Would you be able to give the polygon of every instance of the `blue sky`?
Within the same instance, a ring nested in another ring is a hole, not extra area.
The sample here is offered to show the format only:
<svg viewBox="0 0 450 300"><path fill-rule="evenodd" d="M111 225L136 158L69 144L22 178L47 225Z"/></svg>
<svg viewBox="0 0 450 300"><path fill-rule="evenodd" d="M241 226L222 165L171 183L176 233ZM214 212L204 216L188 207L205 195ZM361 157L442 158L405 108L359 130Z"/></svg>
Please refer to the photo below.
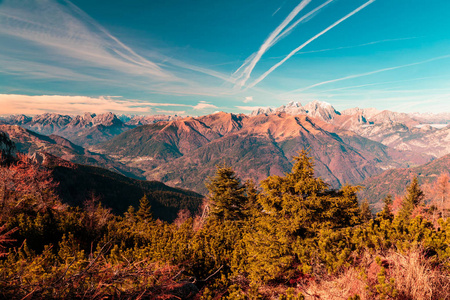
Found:
<svg viewBox="0 0 450 300"><path fill-rule="evenodd" d="M329 102L338 110L359 106L407 112L450 112L450 1L442 0L357 0L247 1L161 0L146 1L84 0L65 1L45 0L0 0L0 114L19 113L35 114L50 111L71 114L86 111L98 112L111 111L120 113L201 115L220 110L231 112L248 112L259 106L277 107L291 101L307 102L317 100Z"/></svg>

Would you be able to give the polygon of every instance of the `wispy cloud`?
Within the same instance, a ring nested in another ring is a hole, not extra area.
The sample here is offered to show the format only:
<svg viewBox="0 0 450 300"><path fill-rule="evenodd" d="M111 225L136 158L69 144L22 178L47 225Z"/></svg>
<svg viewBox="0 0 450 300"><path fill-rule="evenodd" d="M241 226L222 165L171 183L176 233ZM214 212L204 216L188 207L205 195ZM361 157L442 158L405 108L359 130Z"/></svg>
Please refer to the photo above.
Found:
<svg viewBox="0 0 450 300"><path fill-rule="evenodd" d="M279 11L284 4L284 2L281 6L276 9L272 15L273 16Z"/></svg>
<svg viewBox="0 0 450 300"><path fill-rule="evenodd" d="M69 1L58 2L54 0L43 0L39 1L25 0L4 0L0 5L0 34L5 42L0 45L2 72L14 73L29 77L66 79L71 80L104 81L124 85L135 85L144 90L149 90L170 94L173 90L175 95L206 94L212 96L227 92L221 85L225 82L230 81L230 75L200 66L191 64L175 58L169 57L155 49L146 49L146 57L140 54L111 33L80 9ZM18 55L9 41L22 44L21 50L29 53ZM43 60L43 57L51 58L51 62ZM19 62L19 66L10 62L15 60Z"/></svg>
<svg viewBox="0 0 450 300"><path fill-rule="evenodd" d="M260 47L256 54L252 55L252 59L247 59L242 66L238 68L238 71L245 67L239 76L235 71L235 75L237 75L236 80L239 80L235 86L242 87L250 77L252 71L265 52L274 44L274 41L277 37L288 24L296 17L298 13L306 7L312 0L302 0L289 14L277 28L272 32ZM238 79L243 78L240 80Z"/></svg>
<svg viewBox="0 0 450 300"><path fill-rule="evenodd" d="M280 40L290 34L295 27L299 24L311 18L323 8L335 0L329 0L324 3L320 5L303 16L296 21L288 27L286 27L295 17L310 1L302 1L288 16L269 36L257 52L248 57L244 63L234 72L234 80L238 82L235 85L235 87L243 87L250 77L253 70L263 55L267 51ZM244 71L240 72L241 68ZM243 78L240 80L238 79Z"/></svg>
<svg viewBox="0 0 450 300"><path fill-rule="evenodd" d="M0 7L0 33L33 42L52 50L58 53L99 66L106 67L135 74L144 74L160 80L178 80L176 76L158 66L155 62L146 59L138 55L82 11L68 1L66 6L50 0L36 1L23 0L25 1L5 0Z"/></svg>
<svg viewBox="0 0 450 300"><path fill-rule="evenodd" d="M375 1L376 0L370 0L342 18L337 21L311 38L298 47L293 50L283 59L272 67L253 82L247 88L251 88L253 87L263 80L272 72L280 66L299 51L318 38L333 28L352 16L360 11Z"/></svg>
<svg viewBox="0 0 450 300"><path fill-rule="evenodd" d="M10 94L0 94L0 114L14 114L18 113L29 114L39 114L47 112L53 112L65 114L79 114L88 111L99 113L108 112L151 113L153 104L140 101L127 101L113 97L99 97L97 98L81 96L44 95L38 96L34 96Z"/></svg>
<svg viewBox="0 0 450 300"><path fill-rule="evenodd" d="M335 0L329 0L312 10L311 11L300 18L295 22L292 24L277 36L274 40L272 44L274 44L291 33L292 31L298 24L310 19L316 14L323 8Z"/></svg>
<svg viewBox="0 0 450 300"><path fill-rule="evenodd" d="M352 75L347 76L335 79L325 81L321 82L308 86L304 88L297 89L290 92L288 93L299 92L300 92L311 89L315 87L321 86L326 84L333 83L346 80L367 76L388 71L404 68L423 64L428 63L439 60L450 58L450 55L444 55L421 61L407 64L391 67L376 70L368 72Z"/></svg>
<svg viewBox="0 0 450 300"><path fill-rule="evenodd" d="M363 87L375 86L380 85L387 85L391 84L409 82L421 80L426 79L435 78L446 77L444 76L427 76L425 77L421 77L409 79L400 80L388 81L371 83L367 84L357 85L348 86L324 90L317 92L319 94L335 91L339 91L351 89L355 89Z"/></svg>

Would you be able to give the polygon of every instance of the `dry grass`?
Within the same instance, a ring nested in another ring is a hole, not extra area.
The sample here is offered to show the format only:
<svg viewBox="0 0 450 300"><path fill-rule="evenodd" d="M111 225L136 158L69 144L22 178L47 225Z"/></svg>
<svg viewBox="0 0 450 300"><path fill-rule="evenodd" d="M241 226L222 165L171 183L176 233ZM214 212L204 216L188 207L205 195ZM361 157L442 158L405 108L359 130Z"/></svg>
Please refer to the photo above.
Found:
<svg viewBox="0 0 450 300"><path fill-rule="evenodd" d="M350 268L344 272L339 277L332 279L316 282L314 282L306 288L304 292L303 292L306 299L347 299L355 295L359 295L363 299L370 299L366 288L367 282L356 268Z"/></svg>
<svg viewBox="0 0 450 300"><path fill-rule="evenodd" d="M326 280L315 282L310 285L305 289L304 294L306 299L346 299L358 295L361 300L370 299L383 299L376 287L379 283L378 279L378 275L382 269L381 264L386 272L386 282L389 282L393 277L394 281L392 285L396 291L396 295L384 295L384 299L425 299L450 299L450 272L435 268L430 260L423 255L423 251L419 249L414 249L405 254L401 254L395 251L391 251L385 255L375 255L366 253L362 258L358 266L347 269L340 276ZM376 257L380 257L379 263L376 262Z"/></svg>

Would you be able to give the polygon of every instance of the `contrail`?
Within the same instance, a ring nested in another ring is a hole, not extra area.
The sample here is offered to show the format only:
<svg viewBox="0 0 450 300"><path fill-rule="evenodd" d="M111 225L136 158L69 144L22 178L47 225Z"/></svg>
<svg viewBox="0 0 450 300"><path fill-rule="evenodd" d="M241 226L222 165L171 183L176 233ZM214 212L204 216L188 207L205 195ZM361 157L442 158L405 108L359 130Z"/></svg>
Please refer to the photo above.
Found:
<svg viewBox="0 0 450 300"><path fill-rule="evenodd" d="M247 88L251 88L253 87L260 82L272 72L286 61L296 53L312 42L316 39L344 21L369 5L375 1L376 0L370 0L342 18L331 25L319 33L314 36L298 47L292 51L282 60L273 66L267 71L263 74L251 84Z"/></svg>
<svg viewBox="0 0 450 300"><path fill-rule="evenodd" d="M433 76L421 77L410 79L401 80L389 81L379 82L366 84L358 85L348 86L337 88L330 89L326 90L321 90L316 93L321 94L329 92L338 91L356 88L371 86L382 85L390 84L395 83L409 82L414 81L432 78L434 78L445 77L441 75L442 76ZM295 89L294 91L283 93L280 95L286 95L296 91Z"/></svg>
<svg viewBox="0 0 450 300"><path fill-rule="evenodd" d="M405 38L386 39L382 40L374 41L361 44L348 46L344 46L333 48L320 49L316 50L306 51L295 53L298 54L304 54L317 53L331 51L341 50L346 49L350 49L354 48L367 46L382 43L400 41L406 40L417 39L421 37L407 37ZM275 57L270 57L270 59L275 59L285 57L283 56L279 56Z"/></svg>
<svg viewBox="0 0 450 300"><path fill-rule="evenodd" d="M272 43L271 46L290 33L298 24L311 16L330 3L334 1L335 0L328 0L328 1L319 6L302 17L291 25L277 36Z"/></svg>
<svg viewBox="0 0 450 300"><path fill-rule="evenodd" d="M329 0L317 7L302 17L283 31L277 36L269 43L267 49L264 51L266 52L281 39L286 36L301 22L310 17L317 12L330 3L334 1L335 0ZM236 74L252 60L253 60L256 55L256 53L254 53L233 73ZM236 80L240 78L244 75L243 71L236 79ZM250 77L251 71L252 71L254 67L250 70L247 80ZM243 84L239 85L243 87ZM244 84L245 84L246 80L245 80Z"/></svg>
<svg viewBox="0 0 450 300"><path fill-rule="evenodd" d="M311 0L302 0L294 9L283 21L269 36L264 43L263 43L253 59L249 63L249 64L238 77L238 79L244 77L236 84L241 87L246 83L249 78L252 71L265 52L273 45L273 41L292 20L305 6L311 2Z"/></svg>
<svg viewBox="0 0 450 300"><path fill-rule="evenodd" d="M449 55L445 55L418 62L403 65L386 68L369 72L358 74L348 76L336 79L326 81L314 84L304 88L294 90L288 93L297 92L299 92L311 89L312 88L330 83L338 82L341 81L349 79L357 78L370 75L379 73L392 70L408 67L422 64L442 59L449 58L450 58L450 53Z"/></svg>

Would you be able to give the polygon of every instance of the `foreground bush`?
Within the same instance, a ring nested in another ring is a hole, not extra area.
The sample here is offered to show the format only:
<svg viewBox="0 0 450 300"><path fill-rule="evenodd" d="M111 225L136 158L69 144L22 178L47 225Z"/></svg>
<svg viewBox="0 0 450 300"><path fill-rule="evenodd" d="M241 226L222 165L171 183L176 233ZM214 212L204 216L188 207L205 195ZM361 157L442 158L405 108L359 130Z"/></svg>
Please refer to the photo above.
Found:
<svg viewBox="0 0 450 300"><path fill-rule="evenodd" d="M406 196L395 206L391 198L386 198L383 210L374 219L365 205L359 205L356 195L358 187L346 186L339 190L330 190L322 180L314 177L313 162L303 151L295 158L292 172L282 176L272 176L263 181L260 188L249 182L242 183L230 167L220 167L207 184L210 191L201 214L192 218L184 211L173 224L153 219L148 199L143 197L138 208L131 207L123 216L113 215L110 210L101 206L95 197L86 201L83 209L63 206L53 192L54 186L46 169L22 161L1 168L3 176L0 207L0 298L7 299L231 299L449 299L450 220L428 220L432 211L424 202L424 194L414 180Z"/></svg>

